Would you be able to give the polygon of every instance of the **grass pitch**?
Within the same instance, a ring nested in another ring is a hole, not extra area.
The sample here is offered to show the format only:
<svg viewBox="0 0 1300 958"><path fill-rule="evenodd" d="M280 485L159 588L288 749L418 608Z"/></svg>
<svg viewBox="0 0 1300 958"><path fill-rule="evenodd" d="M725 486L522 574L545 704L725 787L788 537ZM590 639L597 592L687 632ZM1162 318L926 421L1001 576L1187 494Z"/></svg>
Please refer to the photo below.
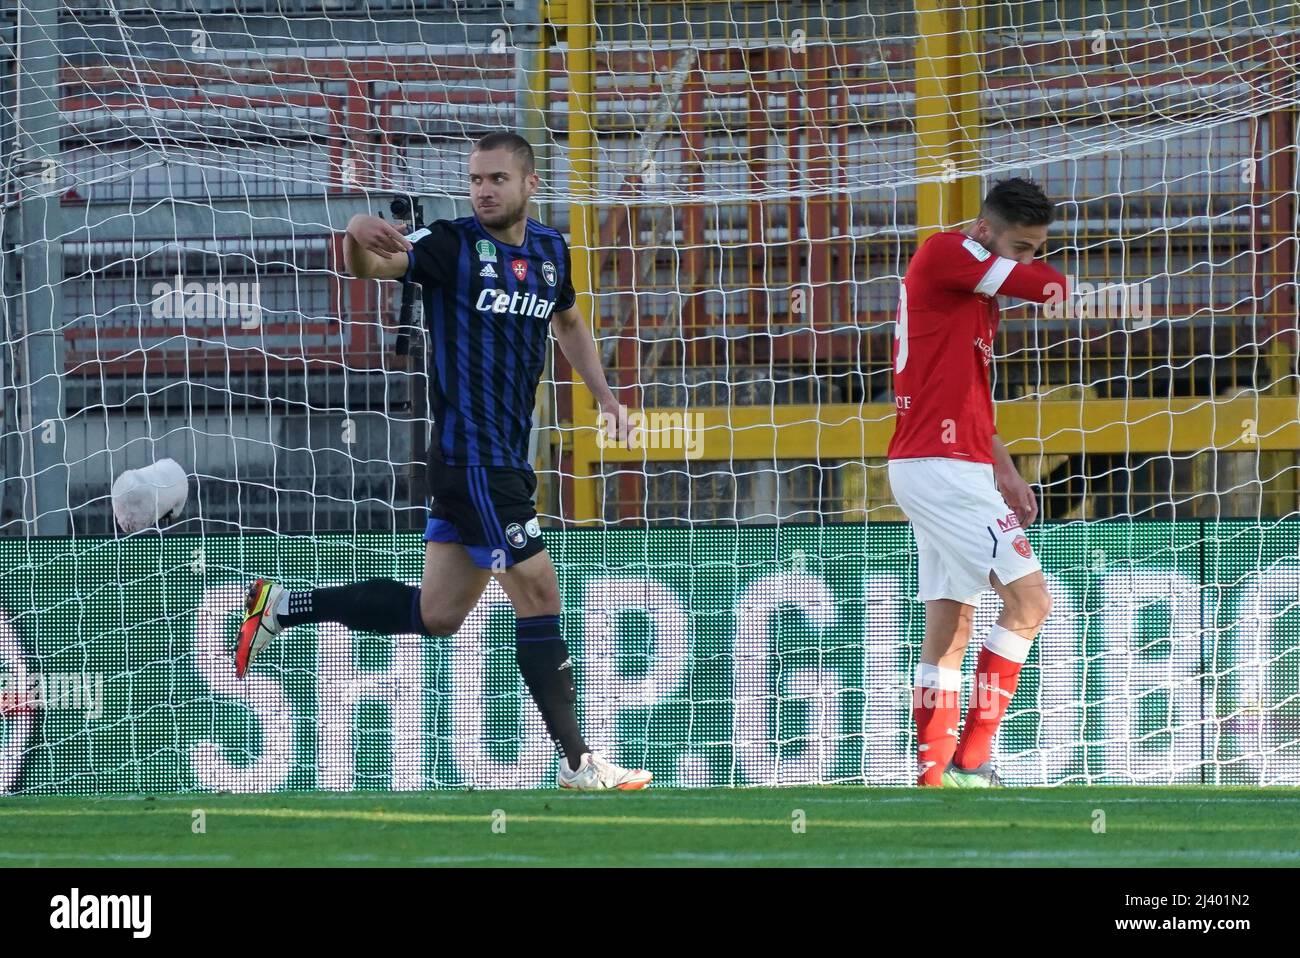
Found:
<svg viewBox="0 0 1300 958"><path fill-rule="evenodd" d="M549 791L489 791L408 793L140 796L87 799L19 796L0 800L0 864L11 866L819 866L1300 866L1300 791L1293 789L1174 787L1143 788L1107 787L973 791L819 787L771 789L649 790L639 793L583 794Z"/></svg>

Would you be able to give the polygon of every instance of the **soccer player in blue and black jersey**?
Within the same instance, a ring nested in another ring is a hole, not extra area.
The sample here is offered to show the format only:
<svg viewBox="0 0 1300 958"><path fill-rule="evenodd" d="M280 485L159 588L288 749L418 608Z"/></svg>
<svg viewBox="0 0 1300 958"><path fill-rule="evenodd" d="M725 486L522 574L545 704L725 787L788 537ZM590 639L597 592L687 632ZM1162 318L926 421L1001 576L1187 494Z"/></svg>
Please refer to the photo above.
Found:
<svg viewBox="0 0 1300 958"><path fill-rule="evenodd" d="M500 132L479 139L468 163L472 216L437 222L406 237L378 216L358 215L349 222L344 241L346 267L357 278L410 279L420 284L431 347L429 373L434 432L428 461L431 496L423 578L420 588L385 578L339 587L294 592L263 578L250 586L235 668L242 678L260 651L280 630L303 623L338 622L352 629L381 634L454 635L494 574L516 611L518 666L561 756L557 778L559 786L585 790L644 788L652 776L648 771L623 768L589 751L578 727L572 665L560 628L561 600L556 573L541 536L533 499L537 481L526 456L534 403L550 333L600 404L603 420L623 440L627 418L607 384L591 332L575 304L568 247L562 234L527 216L528 204L539 183L529 142L514 133Z"/></svg>

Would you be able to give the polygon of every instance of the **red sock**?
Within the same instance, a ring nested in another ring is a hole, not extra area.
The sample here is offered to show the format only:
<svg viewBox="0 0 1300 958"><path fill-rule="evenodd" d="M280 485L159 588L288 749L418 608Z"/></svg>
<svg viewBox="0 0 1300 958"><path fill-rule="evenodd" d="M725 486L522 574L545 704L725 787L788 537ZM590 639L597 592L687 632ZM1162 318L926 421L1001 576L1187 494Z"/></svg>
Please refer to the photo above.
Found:
<svg viewBox="0 0 1300 958"><path fill-rule="evenodd" d="M937 786L941 784L941 776L951 760L957 745L957 726L960 716L960 671L922 663L917 667L913 695L913 716L917 731L918 753L918 786Z"/></svg>
<svg viewBox="0 0 1300 958"><path fill-rule="evenodd" d="M1031 646L1031 641L995 624L978 656L975 682L960 742L953 758L956 765L965 769L972 769L990 760L994 736L1015 692L1019 673Z"/></svg>

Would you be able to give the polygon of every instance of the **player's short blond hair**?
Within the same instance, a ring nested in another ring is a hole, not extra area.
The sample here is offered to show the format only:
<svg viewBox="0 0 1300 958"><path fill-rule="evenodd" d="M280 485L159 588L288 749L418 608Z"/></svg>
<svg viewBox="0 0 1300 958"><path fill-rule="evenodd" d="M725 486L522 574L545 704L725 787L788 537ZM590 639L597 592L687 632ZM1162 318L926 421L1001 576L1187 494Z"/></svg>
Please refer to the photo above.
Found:
<svg viewBox="0 0 1300 958"><path fill-rule="evenodd" d="M488 134L480 138L475 144L474 152L484 152L497 149L506 149L513 153L520 162L526 175L535 172L535 155L530 143L522 136L511 131L496 131Z"/></svg>

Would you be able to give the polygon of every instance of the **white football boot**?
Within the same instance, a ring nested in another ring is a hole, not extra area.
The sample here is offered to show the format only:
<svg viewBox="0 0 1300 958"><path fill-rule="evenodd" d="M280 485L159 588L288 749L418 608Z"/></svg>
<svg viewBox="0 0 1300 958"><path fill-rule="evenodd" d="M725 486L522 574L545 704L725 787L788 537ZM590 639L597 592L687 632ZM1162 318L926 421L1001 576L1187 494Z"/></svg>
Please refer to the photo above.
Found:
<svg viewBox="0 0 1300 958"><path fill-rule="evenodd" d="M570 770L566 758L560 760L556 783L560 788L586 791L609 790L637 790L645 788L653 774L645 770L624 768L592 753L583 753L578 770Z"/></svg>

